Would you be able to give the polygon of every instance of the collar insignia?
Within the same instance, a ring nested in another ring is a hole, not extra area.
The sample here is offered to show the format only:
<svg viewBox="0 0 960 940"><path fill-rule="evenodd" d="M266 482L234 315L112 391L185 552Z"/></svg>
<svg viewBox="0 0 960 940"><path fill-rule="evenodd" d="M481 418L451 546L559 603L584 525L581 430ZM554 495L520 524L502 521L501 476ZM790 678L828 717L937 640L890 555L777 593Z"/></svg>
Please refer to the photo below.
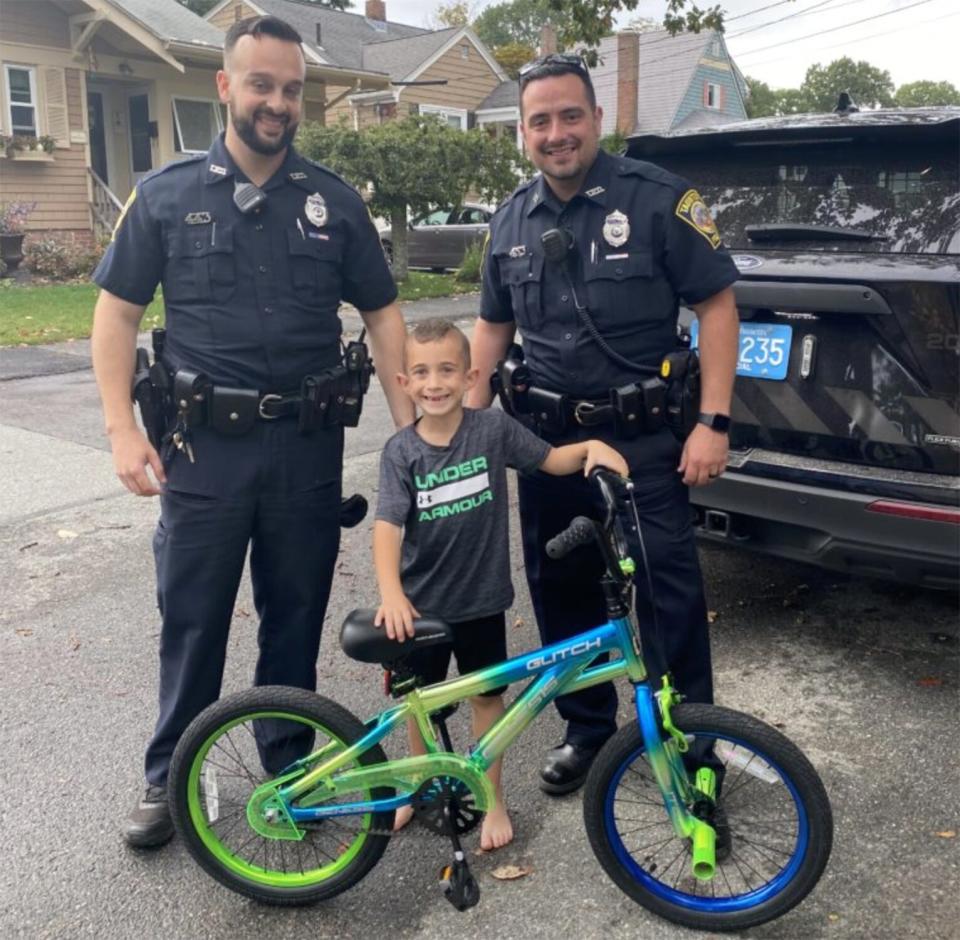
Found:
<svg viewBox="0 0 960 940"><path fill-rule="evenodd" d="M227 176L227 170L225 167L211 163L208 168L211 173L222 176Z"/></svg>
<svg viewBox="0 0 960 940"><path fill-rule="evenodd" d="M328 220L328 210L324 198L318 193L310 194L306 199L304 209L305 214L308 221L318 228L324 227Z"/></svg>
<svg viewBox="0 0 960 940"><path fill-rule="evenodd" d="M289 179L293 181L306 180L307 178L307 173L300 171L294 171L289 174Z"/></svg>
<svg viewBox="0 0 960 940"><path fill-rule="evenodd" d="M184 219L185 224L192 225L209 224L212 220L211 214L205 211L189 212Z"/></svg>
<svg viewBox="0 0 960 940"><path fill-rule="evenodd" d="M589 197L593 197L601 194L605 192L605 188L601 186L597 186L585 191L585 195Z"/></svg>
<svg viewBox="0 0 960 940"><path fill-rule="evenodd" d="M628 217L620 211L614 210L605 219L602 230L604 239L608 245L615 248L620 247L626 243L630 234L630 227Z"/></svg>

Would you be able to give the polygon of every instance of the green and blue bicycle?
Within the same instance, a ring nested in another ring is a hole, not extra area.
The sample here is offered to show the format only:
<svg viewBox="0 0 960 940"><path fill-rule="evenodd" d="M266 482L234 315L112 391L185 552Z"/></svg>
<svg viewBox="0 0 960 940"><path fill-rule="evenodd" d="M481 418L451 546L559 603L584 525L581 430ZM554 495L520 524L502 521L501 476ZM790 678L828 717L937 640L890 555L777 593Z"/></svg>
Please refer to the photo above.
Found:
<svg viewBox="0 0 960 940"><path fill-rule="evenodd" d="M168 787L175 826L195 860L214 878L243 895L271 904L306 904L330 898L358 883L385 853L397 807L413 804L417 819L452 842L453 860L441 874L446 897L460 910L475 905L480 893L461 848L460 837L478 825L494 798L486 770L557 696L625 676L633 688L637 717L608 740L591 767L583 797L585 824L593 850L608 876L632 899L670 921L701 930L740 930L774 919L794 907L814 888L828 861L832 842L832 814L827 794L812 764L783 734L753 717L713 705L683 704L665 676L659 689L648 680L632 605L635 564L628 553L629 536L644 549L629 482L601 469L592 474L605 508L602 522L580 517L546 546L556 558L590 542L602 553L608 621L571 639L511 658L499 665L426 687L403 661L411 646L449 642L449 629L441 620L418 620L414 640L398 645L373 625L373 610L354 611L344 623L340 641L350 657L388 669L388 688L400 703L364 723L335 702L315 694L287 687L260 687L226 697L205 710L187 729L174 754ZM452 748L445 720L460 700L515 682L528 683L498 722L464 755ZM380 742L413 717L425 741L427 755L388 760Z"/></svg>

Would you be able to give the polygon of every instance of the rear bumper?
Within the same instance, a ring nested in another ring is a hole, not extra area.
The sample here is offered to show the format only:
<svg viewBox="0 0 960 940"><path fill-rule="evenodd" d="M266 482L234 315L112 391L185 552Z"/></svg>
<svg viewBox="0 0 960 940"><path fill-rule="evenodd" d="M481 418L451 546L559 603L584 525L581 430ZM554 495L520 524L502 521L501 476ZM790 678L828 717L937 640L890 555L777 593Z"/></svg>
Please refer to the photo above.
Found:
<svg viewBox="0 0 960 940"><path fill-rule="evenodd" d="M698 535L705 540L730 544L855 575L892 580L933 588L954 590L960 587L960 524L903 517L868 511L866 507L882 497L830 487L800 484L757 476L755 468L750 474L729 470L715 484L691 490L691 501L698 512ZM951 485L926 502L910 501L915 505L927 505L942 509L945 503L954 502L955 488Z"/></svg>

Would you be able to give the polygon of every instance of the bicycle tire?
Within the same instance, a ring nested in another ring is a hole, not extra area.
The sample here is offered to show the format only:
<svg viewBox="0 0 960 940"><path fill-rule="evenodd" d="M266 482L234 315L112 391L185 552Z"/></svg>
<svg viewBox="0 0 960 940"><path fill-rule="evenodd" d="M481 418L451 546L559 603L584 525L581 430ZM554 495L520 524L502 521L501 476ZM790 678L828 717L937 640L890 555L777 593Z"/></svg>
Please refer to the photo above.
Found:
<svg viewBox="0 0 960 940"><path fill-rule="evenodd" d="M272 777L262 767L264 739L271 730L278 741L290 742L290 733L316 735L343 746L350 746L366 733L363 724L341 705L308 691L280 686L262 686L229 696L208 707L191 723L179 741L171 763L168 784L171 813L175 827L193 858L213 878L236 892L263 903L284 906L312 904L333 897L358 883L384 854L393 824L394 811L358 816L344 816L304 825L304 839L287 843L258 834L246 819L246 803L256 786ZM375 745L358 758L361 765L381 763L387 759L381 747ZM391 788L377 788L349 798L381 799L395 795ZM287 872L286 853L299 855L299 867ZM242 791L235 800L220 793L221 785ZM302 861L308 845L312 850L316 866L307 852L307 865ZM219 810L223 802L233 812L223 817ZM350 836L340 834L351 831L344 820L359 828ZM232 819L230 830L219 828L221 823ZM207 790L216 779L216 796ZM250 734L231 734L242 727ZM250 769L258 759L260 764L255 772ZM236 845L243 844L244 855Z"/></svg>
<svg viewBox="0 0 960 940"><path fill-rule="evenodd" d="M828 861L832 845L833 822L829 799L818 774L802 752L781 733L753 717L717 706L690 703L673 708L672 719L687 737L714 739L716 755L727 767L718 800L729 822L732 849L709 883L697 882L689 868L689 841L676 837L645 757L641 732L636 720L620 729L601 750L587 778L584 800L584 820L593 851L611 880L632 899L659 916L683 926L708 931L739 931L780 917L803 900L816 885ZM794 812L796 821L784 823L784 849L773 845L784 813ZM646 843L630 849L631 840ZM636 826L649 817L649 824Z"/></svg>

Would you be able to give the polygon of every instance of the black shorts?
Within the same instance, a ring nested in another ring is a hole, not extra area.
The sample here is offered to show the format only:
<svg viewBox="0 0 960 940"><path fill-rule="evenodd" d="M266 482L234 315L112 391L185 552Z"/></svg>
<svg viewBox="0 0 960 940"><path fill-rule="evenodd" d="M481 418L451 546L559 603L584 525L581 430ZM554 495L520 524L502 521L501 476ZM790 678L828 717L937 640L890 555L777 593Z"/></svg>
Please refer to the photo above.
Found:
<svg viewBox="0 0 960 940"><path fill-rule="evenodd" d="M424 680L426 686L446 680L449 667L451 652L456 656L458 672L462 676L486 667L498 664L507 658L505 616L504 611L496 614L467 621L448 622L453 632L453 643L421 648L411 653L407 659L407 667ZM500 695L505 691L506 685L483 693L486 698Z"/></svg>

